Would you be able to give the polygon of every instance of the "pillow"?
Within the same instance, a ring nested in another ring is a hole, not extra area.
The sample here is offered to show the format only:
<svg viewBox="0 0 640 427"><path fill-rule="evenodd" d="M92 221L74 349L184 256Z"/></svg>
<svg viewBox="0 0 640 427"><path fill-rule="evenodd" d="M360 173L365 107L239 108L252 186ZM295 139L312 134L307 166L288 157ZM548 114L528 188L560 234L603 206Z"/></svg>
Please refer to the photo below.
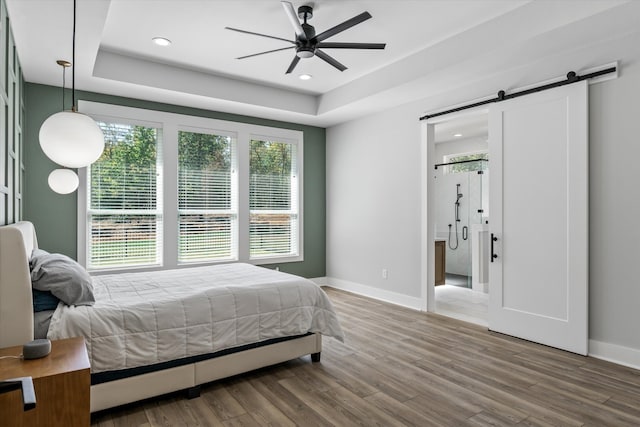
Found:
<svg viewBox="0 0 640 427"><path fill-rule="evenodd" d="M29 262L30 271L33 270L33 264L35 259L44 255L49 254L50 253L46 251L38 248L34 248L32 252Z"/></svg>
<svg viewBox="0 0 640 427"><path fill-rule="evenodd" d="M75 261L64 255L60 254L38 253L34 252L31 259L31 279L33 289L41 291L48 291L67 305L93 305L95 301L93 293L92 279L86 270Z"/></svg>
<svg viewBox="0 0 640 427"><path fill-rule="evenodd" d="M37 312L51 310L55 310L60 300L56 297L50 292L46 292L32 289L32 293L34 312Z"/></svg>

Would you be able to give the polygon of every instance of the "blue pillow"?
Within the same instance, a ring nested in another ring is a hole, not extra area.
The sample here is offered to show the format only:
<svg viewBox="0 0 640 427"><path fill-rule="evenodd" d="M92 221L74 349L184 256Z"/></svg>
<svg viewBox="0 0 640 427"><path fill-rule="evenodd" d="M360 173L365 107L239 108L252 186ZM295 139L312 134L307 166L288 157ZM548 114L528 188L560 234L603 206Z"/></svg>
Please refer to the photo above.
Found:
<svg viewBox="0 0 640 427"><path fill-rule="evenodd" d="M56 297L49 291L40 291L32 288L32 292L34 312L38 312L50 310L55 310L60 300Z"/></svg>

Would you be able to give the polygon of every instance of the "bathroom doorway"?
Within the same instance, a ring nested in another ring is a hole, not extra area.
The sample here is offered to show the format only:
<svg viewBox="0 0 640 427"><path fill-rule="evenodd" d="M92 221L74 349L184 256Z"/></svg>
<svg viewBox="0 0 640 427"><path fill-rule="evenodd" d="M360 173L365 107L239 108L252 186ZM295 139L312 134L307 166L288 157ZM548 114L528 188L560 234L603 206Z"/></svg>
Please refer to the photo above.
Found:
<svg viewBox="0 0 640 427"><path fill-rule="evenodd" d="M487 112L490 180L488 224L490 228L489 249L489 289L486 324L491 330L583 355L588 353L588 101L588 84L586 78L560 81L552 87L544 85L534 92L527 90L515 92L513 99L495 100L423 116L421 153L422 177L421 277L423 286L424 305L427 311L441 312L441 299L436 297L436 273L436 179L433 172L436 164L436 126L442 127L453 119L468 118L480 112L479 105ZM544 150L555 153L543 174L539 174L539 164L531 160ZM531 206L542 206L549 209L531 209Z"/></svg>
<svg viewBox="0 0 640 427"><path fill-rule="evenodd" d="M435 197L434 212L435 221L434 232L436 249L435 270L435 312L479 324L487 326L489 240L488 236L489 212L489 181L490 161L488 154L488 118L486 113L478 113L440 122L434 125L435 146L433 151L435 167L432 171Z"/></svg>

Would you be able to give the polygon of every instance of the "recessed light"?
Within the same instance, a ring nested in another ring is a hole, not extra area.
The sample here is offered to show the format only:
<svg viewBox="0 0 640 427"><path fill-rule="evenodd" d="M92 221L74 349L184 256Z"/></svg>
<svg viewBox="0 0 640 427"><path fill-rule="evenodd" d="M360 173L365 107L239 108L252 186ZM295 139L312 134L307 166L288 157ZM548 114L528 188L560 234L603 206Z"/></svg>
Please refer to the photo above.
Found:
<svg viewBox="0 0 640 427"><path fill-rule="evenodd" d="M299 77L299 79L304 80L310 80L312 77L312 75L308 74L301 74Z"/></svg>
<svg viewBox="0 0 640 427"><path fill-rule="evenodd" d="M171 41L169 39L161 37L155 37L151 40L157 45L165 47L171 45Z"/></svg>
<svg viewBox="0 0 640 427"><path fill-rule="evenodd" d="M464 136L460 133L457 133L452 136L456 137L460 137Z"/></svg>

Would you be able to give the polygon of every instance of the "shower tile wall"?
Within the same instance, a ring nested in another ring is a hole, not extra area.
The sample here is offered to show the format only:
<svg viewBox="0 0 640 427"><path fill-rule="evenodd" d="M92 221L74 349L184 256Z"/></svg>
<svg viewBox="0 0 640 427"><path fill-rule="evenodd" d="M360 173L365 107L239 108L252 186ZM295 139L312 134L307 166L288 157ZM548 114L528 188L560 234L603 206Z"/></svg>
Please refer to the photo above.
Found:
<svg viewBox="0 0 640 427"><path fill-rule="evenodd" d="M471 275L471 253L470 249L471 239L471 224L480 223L482 215L476 211L483 206L481 186L482 175L478 175L477 172L442 173L440 168L436 173L436 228L435 233L436 237L447 240L446 267L446 273L463 275L467 276ZM458 224L458 249L452 250L449 246L449 229L448 224L452 224L451 230L451 243L455 248L455 216L456 184L460 184L460 191L463 196L460 200L459 214L460 220ZM468 240L462 240L462 230L463 226L469 227Z"/></svg>

